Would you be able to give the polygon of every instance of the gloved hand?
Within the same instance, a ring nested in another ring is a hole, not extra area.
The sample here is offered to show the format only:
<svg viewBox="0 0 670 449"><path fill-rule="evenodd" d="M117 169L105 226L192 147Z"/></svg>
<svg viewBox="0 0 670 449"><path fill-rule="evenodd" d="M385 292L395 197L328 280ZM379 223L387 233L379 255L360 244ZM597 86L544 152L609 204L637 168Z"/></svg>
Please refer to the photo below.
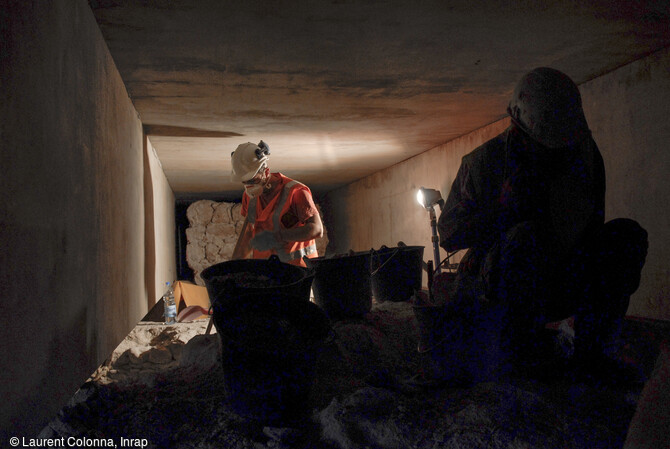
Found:
<svg viewBox="0 0 670 449"><path fill-rule="evenodd" d="M267 251L280 247L280 242L277 233L272 232L268 231L262 231L253 237L250 243L252 248L258 251Z"/></svg>

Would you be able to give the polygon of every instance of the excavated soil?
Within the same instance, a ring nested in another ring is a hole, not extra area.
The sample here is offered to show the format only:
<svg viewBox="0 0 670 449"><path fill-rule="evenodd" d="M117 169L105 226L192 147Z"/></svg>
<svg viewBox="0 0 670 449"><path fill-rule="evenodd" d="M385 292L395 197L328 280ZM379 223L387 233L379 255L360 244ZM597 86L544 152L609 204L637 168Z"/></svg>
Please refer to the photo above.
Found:
<svg viewBox="0 0 670 449"><path fill-rule="evenodd" d="M559 380L548 382L519 377L494 378L467 385L418 385L414 380L430 366L429 356L417 352L418 332L412 308L408 303L373 304L373 310L364 317L332 323L333 332L320 353L308 402L290 422L267 422L239 414L232 408L226 390L218 334L205 335L207 320L168 326L155 323L140 323L43 431L39 437L66 437L110 438L119 443L121 437L142 439L151 448L444 448L613 448L622 447L642 384L619 386Z"/></svg>

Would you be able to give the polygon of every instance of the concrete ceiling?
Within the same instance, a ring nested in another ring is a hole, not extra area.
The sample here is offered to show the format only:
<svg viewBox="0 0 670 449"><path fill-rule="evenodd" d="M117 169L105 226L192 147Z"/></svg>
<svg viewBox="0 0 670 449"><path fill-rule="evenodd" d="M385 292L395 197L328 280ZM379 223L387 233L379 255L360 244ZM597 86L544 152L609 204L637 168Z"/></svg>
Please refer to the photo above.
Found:
<svg viewBox="0 0 670 449"><path fill-rule="evenodd" d="M265 140L271 148L271 169L303 181L318 194L360 178L488 124L504 116L506 105L517 80L527 71L539 66L551 66L567 73L579 84L670 45L670 2L664 0L530 1L417 0L245 1L197 0L88 0L106 42L177 198L239 198L241 185L229 182L230 154L241 142Z"/></svg>

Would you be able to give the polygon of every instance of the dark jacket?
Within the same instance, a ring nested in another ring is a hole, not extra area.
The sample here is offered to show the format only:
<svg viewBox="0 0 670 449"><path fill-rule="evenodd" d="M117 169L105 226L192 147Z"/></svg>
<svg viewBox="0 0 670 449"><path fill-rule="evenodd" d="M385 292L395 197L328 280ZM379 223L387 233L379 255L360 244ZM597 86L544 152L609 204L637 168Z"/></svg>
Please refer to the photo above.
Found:
<svg viewBox="0 0 670 449"><path fill-rule="evenodd" d="M581 239L604 222L605 173L602 157L593 139L589 137L578 146L551 150L538 144L513 125L510 128L463 157L462 162L438 221L441 246L448 251L470 248L486 249L498 240L502 234L516 224L525 221L539 222L556 241L558 248L568 251Z"/></svg>

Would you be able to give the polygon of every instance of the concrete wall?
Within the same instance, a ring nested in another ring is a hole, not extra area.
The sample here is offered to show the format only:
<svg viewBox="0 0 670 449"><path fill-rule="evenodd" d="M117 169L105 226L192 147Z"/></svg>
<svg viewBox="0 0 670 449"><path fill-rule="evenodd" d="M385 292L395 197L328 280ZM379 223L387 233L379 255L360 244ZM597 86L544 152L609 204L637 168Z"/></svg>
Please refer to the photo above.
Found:
<svg viewBox="0 0 670 449"><path fill-rule="evenodd" d="M670 169L670 49L666 49L580 86L586 115L605 162L607 179L606 218L627 217L637 220L649 233L650 246L646 264L642 274L641 286L632 299L628 313L670 320L670 184L668 180Z"/></svg>
<svg viewBox="0 0 670 449"><path fill-rule="evenodd" d="M3 444L9 435L32 437L38 432L147 311L144 264L143 128L85 0L46 2L34 0L5 1L0 12L0 247L0 344L3 350L0 359L0 427Z"/></svg>
<svg viewBox="0 0 670 449"><path fill-rule="evenodd" d="M144 153L145 163L145 178L144 182L145 194L145 245L146 255L145 268L148 308L152 307L162 296L165 291L165 282L173 283L177 278L176 270L175 205L175 196L169 184L149 138L145 138L145 149Z"/></svg>
<svg viewBox="0 0 670 449"><path fill-rule="evenodd" d="M631 299L630 314L670 320L669 273L670 249L670 209L667 205L670 194L670 183L667 179L670 168L670 153L667 148L670 134L670 52L665 50L579 86L583 96L586 116L605 161L607 176L606 218L627 217L638 220L649 232L650 248L640 288ZM424 260L432 259L428 213L417 205L414 195L420 186L439 189L446 200L462 156L505 129L510 122L507 118L497 122L344 187L331 192L324 197L324 210L330 231L329 253L368 250L382 245L395 246L400 239L409 245L425 245ZM442 250L441 257L447 256Z"/></svg>
<svg viewBox="0 0 670 449"><path fill-rule="evenodd" d="M344 253L351 249L355 251L364 251L373 248L378 249L383 245L394 248L400 240L410 246L425 246L424 261L433 259L429 212L419 205L416 199L417 190L421 187L437 189L446 198L459 168L462 156L506 129L509 119L504 119L467 135L439 146L342 188L329 192L322 201L326 224L330 231L329 254ZM459 252L452 260L458 261L463 252ZM441 259L448 255L440 249ZM438 206L436 211L439 216L440 211Z"/></svg>

